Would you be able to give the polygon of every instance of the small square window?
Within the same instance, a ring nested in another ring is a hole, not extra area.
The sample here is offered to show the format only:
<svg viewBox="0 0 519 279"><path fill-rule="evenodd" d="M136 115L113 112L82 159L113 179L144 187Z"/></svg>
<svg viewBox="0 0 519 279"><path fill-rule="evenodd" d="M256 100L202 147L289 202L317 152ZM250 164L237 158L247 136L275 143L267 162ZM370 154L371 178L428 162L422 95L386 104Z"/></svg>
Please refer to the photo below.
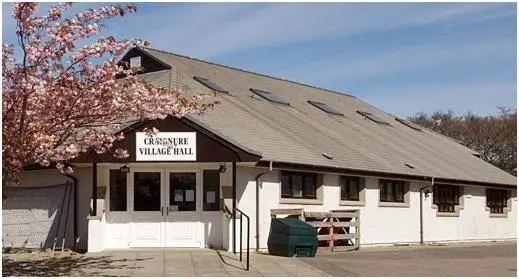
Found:
<svg viewBox="0 0 519 279"><path fill-rule="evenodd" d="M460 191L460 187L455 185L445 185L435 184L433 187L433 202L437 207L439 212L455 212L455 205L459 205Z"/></svg>
<svg viewBox="0 0 519 279"><path fill-rule="evenodd" d="M313 173L293 172L283 171L281 175L281 198L291 198L316 199L317 179L317 175Z"/></svg>
<svg viewBox="0 0 519 279"><path fill-rule="evenodd" d="M360 185L360 177L341 176L340 180L341 192L341 200L352 201L359 201Z"/></svg>
<svg viewBox="0 0 519 279"><path fill-rule="evenodd" d="M507 206L508 192L507 190L495 189L487 189L486 192L486 200L487 206L490 210L490 213L497 214L503 214L504 210Z"/></svg>
<svg viewBox="0 0 519 279"><path fill-rule="evenodd" d="M250 90L254 93L271 102L286 105L291 105L278 96L270 92L260 90L251 88Z"/></svg>
<svg viewBox="0 0 519 279"><path fill-rule="evenodd" d="M387 202L404 203L404 196L406 191L405 186L405 182L398 180L380 180L379 187L379 200L382 202Z"/></svg>
<svg viewBox="0 0 519 279"><path fill-rule="evenodd" d="M137 68L141 67L141 56L138 56L130 58L130 68Z"/></svg>

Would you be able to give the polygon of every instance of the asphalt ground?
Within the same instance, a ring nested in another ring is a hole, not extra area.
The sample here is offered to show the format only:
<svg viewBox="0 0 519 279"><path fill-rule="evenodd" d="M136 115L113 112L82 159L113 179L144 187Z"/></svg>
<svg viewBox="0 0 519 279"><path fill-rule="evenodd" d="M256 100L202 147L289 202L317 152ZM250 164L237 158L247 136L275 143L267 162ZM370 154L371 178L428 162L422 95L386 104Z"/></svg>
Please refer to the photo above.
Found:
<svg viewBox="0 0 519 279"><path fill-rule="evenodd" d="M507 243L494 243L436 246L381 247L375 248L363 248L357 251L325 253L320 253L314 258L297 258L302 261L332 276L356 277L354 276L369 277L387 276L398 277L416 276L439 277L451 276L460 277L517 277L517 243L505 242Z"/></svg>

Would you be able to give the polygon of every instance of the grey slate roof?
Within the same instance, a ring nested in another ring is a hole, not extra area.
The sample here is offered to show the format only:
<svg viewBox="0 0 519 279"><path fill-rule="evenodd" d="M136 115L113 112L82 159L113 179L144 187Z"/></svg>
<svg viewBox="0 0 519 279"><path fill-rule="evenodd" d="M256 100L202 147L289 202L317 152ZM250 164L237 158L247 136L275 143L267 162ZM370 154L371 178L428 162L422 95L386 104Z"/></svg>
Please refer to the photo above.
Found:
<svg viewBox="0 0 519 279"><path fill-rule="evenodd" d="M171 66L171 70L146 74L146 80L160 86L169 86L170 81L176 86L187 86L193 90L209 92L208 88L193 79L196 76L207 78L229 91L229 94L219 93L216 98L221 102L214 109L201 116L189 116L210 130L252 150L262 153L262 160L380 172L509 185L517 185L515 177L474 156L476 152L444 136L426 129L416 131L395 120L393 116L350 95L285 80L149 48L143 48L145 52ZM250 88L269 91L289 102L290 106L274 104L252 93ZM343 113L344 117L331 115L309 104L307 100L322 102ZM357 110L370 112L390 123L390 126L377 124L356 113ZM332 160L324 158L323 151L333 156ZM415 168L409 168L406 163L412 164Z"/></svg>

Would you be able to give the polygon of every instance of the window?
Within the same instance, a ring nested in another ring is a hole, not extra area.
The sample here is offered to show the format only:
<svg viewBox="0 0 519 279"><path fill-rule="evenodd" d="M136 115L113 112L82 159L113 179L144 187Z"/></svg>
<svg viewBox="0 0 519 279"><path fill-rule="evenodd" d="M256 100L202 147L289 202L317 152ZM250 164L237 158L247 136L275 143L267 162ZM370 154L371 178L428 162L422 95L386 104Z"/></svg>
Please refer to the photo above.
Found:
<svg viewBox="0 0 519 279"><path fill-rule="evenodd" d="M297 198L316 199L317 179L317 175L312 173L283 172L282 171L281 180L281 198Z"/></svg>
<svg viewBox="0 0 519 279"><path fill-rule="evenodd" d="M170 178L170 201L169 210L178 211L196 211L196 172L170 172L169 176Z"/></svg>
<svg viewBox="0 0 519 279"><path fill-rule="evenodd" d="M122 172L118 169L111 169L109 175L110 182L109 180L110 202L110 211L127 211L127 174Z"/></svg>
<svg viewBox="0 0 519 279"><path fill-rule="evenodd" d="M374 122L380 124L388 125L390 124L386 121L376 116L371 113L357 110L357 113Z"/></svg>
<svg viewBox="0 0 519 279"><path fill-rule="evenodd" d="M307 102L312 105L328 113L338 115L343 116L344 114L334 109L326 104L319 102L308 100Z"/></svg>
<svg viewBox="0 0 519 279"><path fill-rule="evenodd" d="M455 212L455 205L459 205L460 191L460 187L453 185L441 185L435 184L433 188L433 202L437 207L439 212Z"/></svg>
<svg viewBox="0 0 519 279"><path fill-rule="evenodd" d="M290 104L279 97L270 92L260 90L251 88L250 90L254 93L271 102L286 105L290 105Z"/></svg>
<svg viewBox="0 0 519 279"><path fill-rule="evenodd" d="M393 202L404 203L405 185L405 181L389 180L380 180L379 188L380 200L382 202Z"/></svg>
<svg viewBox="0 0 519 279"><path fill-rule="evenodd" d="M219 211L220 174L219 170L203 170L203 211Z"/></svg>
<svg viewBox="0 0 519 279"><path fill-rule="evenodd" d="M487 189L486 192L487 206L490 210L490 213L500 214L504 214L504 210L507 206L507 192L506 190L494 189Z"/></svg>
<svg viewBox="0 0 519 279"><path fill-rule="evenodd" d="M358 177L341 176L340 178L341 194L341 200L354 201L359 201L360 185L360 178Z"/></svg>
<svg viewBox="0 0 519 279"><path fill-rule="evenodd" d="M195 76L194 79L209 88L218 92L224 93L228 93L228 91L220 87L220 86L213 82L208 79L200 77Z"/></svg>
<svg viewBox="0 0 519 279"><path fill-rule="evenodd" d="M134 211L161 211L161 172L134 172Z"/></svg>
<svg viewBox="0 0 519 279"><path fill-rule="evenodd" d="M415 130L420 131L421 131L421 127L418 125L411 122L407 120L396 117L395 120Z"/></svg>
<svg viewBox="0 0 519 279"><path fill-rule="evenodd" d="M130 68L140 68L141 66L141 56L138 56L130 58Z"/></svg>

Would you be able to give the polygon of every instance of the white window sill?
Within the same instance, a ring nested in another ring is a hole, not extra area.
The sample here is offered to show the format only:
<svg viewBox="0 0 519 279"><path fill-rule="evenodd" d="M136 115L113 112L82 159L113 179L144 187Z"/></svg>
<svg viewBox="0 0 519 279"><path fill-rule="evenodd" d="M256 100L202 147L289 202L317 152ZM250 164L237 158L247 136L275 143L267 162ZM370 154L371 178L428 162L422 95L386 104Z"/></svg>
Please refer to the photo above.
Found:
<svg viewBox="0 0 519 279"><path fill-rule="evenodd" d="M397 207L404 208L408 208L411 206L407 203L403 202L379 202L379 207Z"/></svg>
<svg viewBox="0 0 519 279"><path fill-rule="evenodd" d="M507 216L507 214L505 213L490 213L489 216L491 218L506 218Z"/></svg>
<svg viewBox="0 0 519 279"><path fill-rule="evenodd" d="M321 200L317 199L306 199L288 198L280 198L280 204L305 204L318 205L322 205L323 203Z"/></svg>
<svg viewBox="0 0 519 279"><path fill-rule="evenodd" d="M458 217L460 216L459 211L457 212L437 212L436 216L439 217Z"/></svg>
<svg viewBox="0 0 519 279"><path fill-rule="evenodd" d="M344 200L340 200L339 203L340 206L363 206L365 205L364 201L356 201Z"/></svg>

